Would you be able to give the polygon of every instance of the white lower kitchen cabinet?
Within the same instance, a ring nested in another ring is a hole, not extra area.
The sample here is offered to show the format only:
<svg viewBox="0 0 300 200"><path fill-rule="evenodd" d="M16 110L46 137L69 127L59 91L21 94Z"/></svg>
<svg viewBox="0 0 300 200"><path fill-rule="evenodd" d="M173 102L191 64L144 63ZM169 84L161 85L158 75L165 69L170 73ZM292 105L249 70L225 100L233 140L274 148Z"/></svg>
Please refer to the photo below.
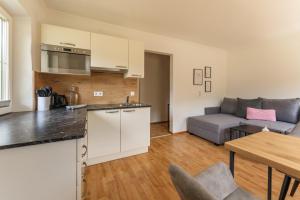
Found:
<svg viewBox="0 0 300 200"><path fill-rule="evenodd" d="M121 112L121 150L122 152L136 149L150 145L150 108L135 108L131 109L123 109Z"/></svg>
<svg viewBox="0 0 300 200"><path fill-rule="evenodd" d="M88 111L88 157L87 164L92 165L137 154L148 152L148 148L150 145L150 107L145 107L141 108L123 109Z"/></svg>
<svg viewBox="0 0 300 200"><path fill-rule="evenodd" d="M89 111L88 114L88 156L89 160L99 157L114 154L120 152L120 110L119 109L115 110L109 110Z"/></svg>
<svg viewBox="0 0 300 200"><path fill-rule="evenodd" d="M22 147L0 150L0 199L7 200L64 200L79 200L82 198L78 196L76 184L77 180L77 140L68 140L66 141L56 142Z"/></svg>

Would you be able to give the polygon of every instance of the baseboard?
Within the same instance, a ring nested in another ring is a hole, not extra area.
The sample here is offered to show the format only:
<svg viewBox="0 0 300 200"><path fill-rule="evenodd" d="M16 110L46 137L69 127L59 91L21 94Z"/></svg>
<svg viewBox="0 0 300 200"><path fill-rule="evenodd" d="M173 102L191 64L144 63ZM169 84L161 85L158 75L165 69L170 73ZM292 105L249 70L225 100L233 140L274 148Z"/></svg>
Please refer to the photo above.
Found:
<svg viewBox="0 0 300 200"><path fill-rule="evenodd" d="M187 133L187 130L185 131L174 132L171 134L178 134L183 133Z"/></svg>
<svg viewBox="0 0 300 200"><path fill-rule="evenodd" d="M118 159L127 157L139 154L146 153L148 152L148 145L147 147L143 147L128 151L124 152L122 152L111 155L104 156L92 158L88 158L87 161L87 165L89 166L105 162Z"/></svg>
<svg viewBox="0 0 300 200"><path fill-rule="evenodd" d="M161 121L159 122L151 122L151 124L157 124L164 123L168 123L170 121Z"/></svg>

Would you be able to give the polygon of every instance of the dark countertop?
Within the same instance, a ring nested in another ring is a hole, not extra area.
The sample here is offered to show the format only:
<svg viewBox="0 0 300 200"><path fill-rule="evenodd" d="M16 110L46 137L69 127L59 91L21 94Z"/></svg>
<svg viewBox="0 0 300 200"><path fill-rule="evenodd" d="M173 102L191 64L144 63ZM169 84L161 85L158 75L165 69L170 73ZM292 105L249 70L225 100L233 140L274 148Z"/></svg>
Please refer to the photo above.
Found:
<svg viewBox="0 0 300 200"><path fill-rule="evenodd" d="M86 117L87 112L86 108L74 110L75 111L68 111L64 108L63 108L40 112L26 112L12 113L0 116L0 149L5 149L18 147L38 144L54 142L66 140L76 139L84 137L85 133L85 129Z"/></svg>
<svg viewBox="0 0 300 200"><path fill-rule="evenodd" d="M94 105L89 105L85 108L70 110L66 110L65 108L55 109L49 111L37 112L21 112L11 113L0 116L0 150L5 149L40 144L82 138L85 136L85 128L87 111L117 109L136 108L151 107L150 105L142 104L131 104L127 105L115 104L96 104Z"/></svg>
<svg viewBox="0 0 300 200"><path fill-rule="evenodd" d="M88 105L87 108L88 111L99 110L104 110L117 109L121 109L136 108L151 107L150 105L144 104L131 104L127 105L121 104L94 104L92 105Z"/></svg>

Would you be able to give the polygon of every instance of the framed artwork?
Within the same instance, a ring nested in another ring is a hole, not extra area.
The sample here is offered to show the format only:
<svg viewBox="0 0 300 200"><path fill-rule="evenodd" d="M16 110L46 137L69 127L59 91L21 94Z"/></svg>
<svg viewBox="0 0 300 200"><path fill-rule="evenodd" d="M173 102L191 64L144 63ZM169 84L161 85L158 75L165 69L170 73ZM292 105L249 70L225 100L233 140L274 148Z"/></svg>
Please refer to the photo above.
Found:
<svg viewBox="0 0 300 200"><path fill-rule="evenodd" d="M212 70L210 66L205 66L204 73L205 78L211 78L212 76Z"/></svg>
<svg viewBox="0 0 300 200"><path fill-rule="evenodd" d="M203 69L193 69L193 85L203 85Z"/></svg>
<svg viewBox="0 0 300 200"><path fill-rule="evenodd" d="M212 88L212 84L211 81L205 81L205 92L211 92Z"/></svg>

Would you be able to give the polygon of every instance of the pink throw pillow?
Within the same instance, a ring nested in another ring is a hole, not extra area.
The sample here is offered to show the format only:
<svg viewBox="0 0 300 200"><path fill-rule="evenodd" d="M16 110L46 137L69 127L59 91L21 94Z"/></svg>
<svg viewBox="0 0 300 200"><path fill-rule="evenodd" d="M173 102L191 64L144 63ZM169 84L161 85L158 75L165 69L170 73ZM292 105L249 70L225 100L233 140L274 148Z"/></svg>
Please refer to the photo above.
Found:
<svg viewBox="0 0 300 200"><path fill-rule="evenodd" d="M247 107L247 114L246 118L249 119L258 120L275 121L276 121L276 111L272 109L269 110L265 109L258 109Z"/></svg>

